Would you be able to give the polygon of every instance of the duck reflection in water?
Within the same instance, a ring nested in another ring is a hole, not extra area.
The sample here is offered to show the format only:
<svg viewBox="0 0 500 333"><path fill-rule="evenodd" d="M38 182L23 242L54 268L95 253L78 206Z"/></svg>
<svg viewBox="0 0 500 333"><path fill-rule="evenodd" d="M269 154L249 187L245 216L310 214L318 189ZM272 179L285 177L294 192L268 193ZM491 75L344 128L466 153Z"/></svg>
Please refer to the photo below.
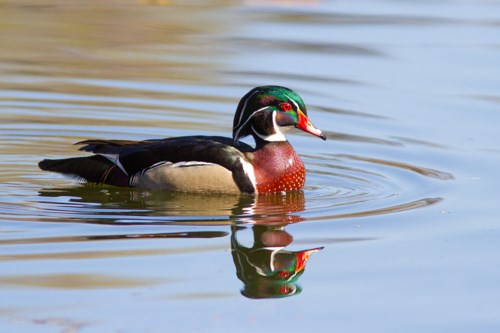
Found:
<svg viewBox="0 0 500 333"><path fill-rule="evenodd" d="M291 251L286 249L293 241L293 237L284 229L288 224L300 222L302 220L301 216L293 213L304 211L305 199L302 191L288 193L284 195L269 195L256 197L254 203L243 207L242 216L248 215L252 217L247 221L252 223L252 227L246 227L240 224L232 225L231 230L231 243L232 255L236 270L237 277L243 282L244 286L241 292L247 298L276 298L296 295L301 292L301 288L297 283L298 278L303 274L306 264L311 254L324 248L319 247L298 251ZM253 244L245 247L239 239L238 235L245 237L251 230L253 238Z"/></svg>
<svg viewBox="0 0 500 333"><path fill-rule="evenodd" d="M134 239L175 238L215 238L228 236L227 232L207 230L200 230L207 226L231 225L230 243L237 276L243 283L242 295L249 298L275 298L296 295L302 291L297 281L304 271L307 261L312 253L319 251L322 247L293 251L285 249L293 243L293 237L284 229L287 225L303 221L299 213L305 209L305 199L302 191L256 196L208 196L163 192L156 192L145 196L142 191L105 188L97 192L94 186L83 186L75 188L49 189L39 192L42 197L62 197L69 206L64 212L75 211L75 216L66 216L60 221L118 225L160 225L197 226L198 230L185 232L125 234L78 236L76 240L98 240L121 239L129 241ZM72 239L51 239L50 242L66 242ZM124 210L128 211L126 222L123 215ZM253 239L252 245L245 245L249 239ZM77 217L81 212L85 213L81 218ZM212 217L207 221L206 216Z"/></svg>
<svg viewBox="0 0 500 333"><path fill-rule="evenodd" d="M231 243L232 254L237 276L244 284L242 291L243 295L249 298L269 298L291 296L301 292L301 288L296 283L298 278L302 275L307 261L312 253L319 251L322 247L299 251L291 251L285 250L285 247L292 243L293 238L289 233L284 230L284 226L277 226L255 225L250 229L253 231L253 244L250 248L243 245L237 239L237 233L249 229L237 226L232 226Z"/></svg>

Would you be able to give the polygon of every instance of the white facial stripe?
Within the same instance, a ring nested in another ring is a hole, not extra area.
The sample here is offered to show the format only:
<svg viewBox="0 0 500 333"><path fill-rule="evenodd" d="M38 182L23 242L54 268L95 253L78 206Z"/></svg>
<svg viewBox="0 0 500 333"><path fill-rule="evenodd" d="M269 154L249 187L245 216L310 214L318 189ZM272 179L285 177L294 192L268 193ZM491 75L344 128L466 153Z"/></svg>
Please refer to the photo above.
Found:
<svg viewBox="0 0 500 333"><path fill-rule="evenodd" d="M285 94L285 95L295 106L297 111L301 109L300 108L296 101L289 96Z"/></svg>
<svg viewBox="0 0 500 333"><path fill-rule="evenodd" d="M248 96L243 105L241 111L242 111L240 115L238 123L234 126L236 127L240 124L244 113L243 111L245 110L248 102L256 93L260 92L260 90L257 90L254 92L249 96Z"/></svg>
<svg viewBox="0 0 500 333"><path fill-rule="evenodd" d="M236 132L235 135L236 139L238 137L240 132L255 114L259 112L263 111L271 107L267 106L260 109L259 109L251 114L251 115Z"/></svg>

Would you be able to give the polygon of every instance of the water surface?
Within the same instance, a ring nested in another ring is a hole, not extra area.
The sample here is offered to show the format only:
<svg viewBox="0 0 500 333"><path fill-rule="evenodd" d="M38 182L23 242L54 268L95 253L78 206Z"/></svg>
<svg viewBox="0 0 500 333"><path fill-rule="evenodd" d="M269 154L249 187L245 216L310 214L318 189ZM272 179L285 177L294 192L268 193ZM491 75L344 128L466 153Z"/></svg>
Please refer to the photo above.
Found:
<svg viewBox="0 0 500 333"><path fill-rule="evenodd" d="M329 1L224 3L216 1L191 4L162 1L87 3L25 0L0 4L0 246L0 326L7 332L88 332L239 331L304 330L410 332L491 332L499 329L498 186L500 102L500 1ZM38 160L80 155L73 143L87 138L144 139L194 134L230 136L232 119L238 100L252 87L264 84L284 85L298 91L307 103L310 119L328 135L327 142L296 132L287 135L309 170L304 191L259 197L179 194L85 184L37 169Z"/></svg>

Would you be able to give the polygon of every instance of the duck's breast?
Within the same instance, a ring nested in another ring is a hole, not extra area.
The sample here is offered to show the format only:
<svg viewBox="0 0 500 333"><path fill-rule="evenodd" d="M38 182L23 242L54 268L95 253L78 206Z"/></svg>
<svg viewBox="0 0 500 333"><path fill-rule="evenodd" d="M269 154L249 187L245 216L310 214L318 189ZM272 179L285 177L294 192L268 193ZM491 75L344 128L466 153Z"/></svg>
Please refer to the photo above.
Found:
<svg viewBox="0 0 500 333"><path fill-rule="evenodd" d="M252 162L255 171L258 193L280 192L298 190L303 188L305 181L305 169L302 161L291 145L287 142L270 144L262 149L253 153Z"/></svg>

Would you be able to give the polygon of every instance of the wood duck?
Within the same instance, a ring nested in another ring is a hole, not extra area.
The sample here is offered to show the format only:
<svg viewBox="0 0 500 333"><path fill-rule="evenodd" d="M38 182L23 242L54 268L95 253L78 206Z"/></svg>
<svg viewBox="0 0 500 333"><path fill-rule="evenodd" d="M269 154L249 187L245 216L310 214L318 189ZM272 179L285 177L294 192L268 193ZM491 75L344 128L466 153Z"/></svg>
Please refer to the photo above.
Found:
<svg viewBox="0 0 500 333"><path fill-rule="evenodd" d="M279 86L261 86L251 90L240 100L234 117L232 138L213 136L188 136L162 139L138 141L118 140L87 140L76 143L84 146L79 150L95 153L91 156L52 160L46 159L38 163L41 169L71 175L88 182L143 188L151 190L164 190L188 192L246 193L256 194L302 190L305 180L305 170L303 162L284 136L284 131L294 127L326 140L326 136L309 121L305 105L301 97L291 89ZM239 140L240 139L250 135L255 139L255 148Z"/></svg>

